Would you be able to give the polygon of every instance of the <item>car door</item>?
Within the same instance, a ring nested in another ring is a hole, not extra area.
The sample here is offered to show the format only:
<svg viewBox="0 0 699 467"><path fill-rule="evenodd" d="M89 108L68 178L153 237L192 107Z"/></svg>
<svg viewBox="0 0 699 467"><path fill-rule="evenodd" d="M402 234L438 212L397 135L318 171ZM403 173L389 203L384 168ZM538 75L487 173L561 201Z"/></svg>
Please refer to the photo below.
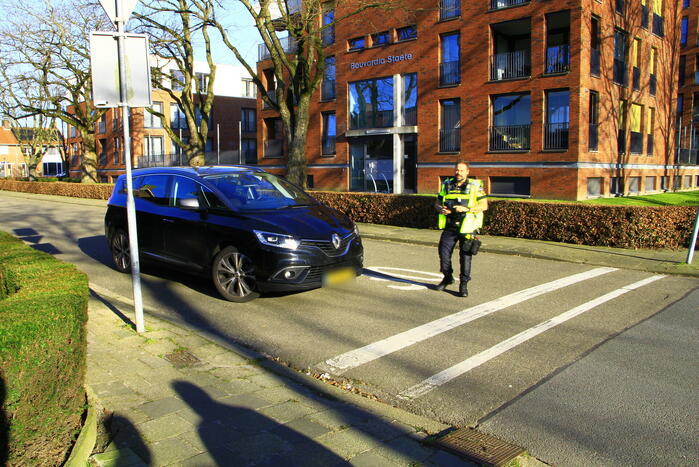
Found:
<svg viewBox="0 0 699 467"><path fill-rule="evenodd" d="M202 195L202 186L196 181L187 177L175 175L172 180L168 210L163 216L164 249L166 254L173 262L177 262L190 269L200 270L208 265L209 259L206 234L207 230L207 215L205 209L197 209L196 205L206 208L206 203Z"/></svg>
<svg viewBox="0 0 699 467"><path fill-rule="evenodd" d="M134 183L134 196L136 213L139 250L147 256L156 258L162 255L164 249L163 224L162 219L165 212L168 208L169 200L168 194L171 176L167 175L145 175L135 178Z"/></svg>

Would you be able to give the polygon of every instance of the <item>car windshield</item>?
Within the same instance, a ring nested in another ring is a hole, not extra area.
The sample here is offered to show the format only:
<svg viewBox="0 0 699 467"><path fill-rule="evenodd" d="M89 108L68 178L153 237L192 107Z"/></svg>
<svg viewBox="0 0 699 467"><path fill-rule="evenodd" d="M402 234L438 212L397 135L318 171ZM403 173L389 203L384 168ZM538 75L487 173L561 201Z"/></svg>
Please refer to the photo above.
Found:
<svg viewBox="0 0 699 467"><path fill-rule="evenodd" d="M315 200L301 189L280 177L264 172L241 171L243 172L230 173L207 176L206 179L218 188L222 194L226 197L234 208L242 210L274 209L315 204Z"/></svg>

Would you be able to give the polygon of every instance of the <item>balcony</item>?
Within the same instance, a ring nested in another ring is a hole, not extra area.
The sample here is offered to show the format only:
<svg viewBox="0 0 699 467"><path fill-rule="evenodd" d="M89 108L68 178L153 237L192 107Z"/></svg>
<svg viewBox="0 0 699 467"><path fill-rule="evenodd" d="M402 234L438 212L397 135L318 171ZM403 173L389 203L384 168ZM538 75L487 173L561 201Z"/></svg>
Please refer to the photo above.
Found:
<svg viewBox="0 0 699 467"><path fill-rule="evenodd" d="M647 6L648 5L642 5L641 8L641 27L645 29L648 29L649 19L649 10Z"/></svg>
<svg viewBox="0 0 699 467"><path fill-rule="evenodd" d="M494 126L489 128L489 150L494 151L525 151L530 149L530 141L531 125L507 125L505 126Z"/></svg>
<svg viewBox="0 0 699 467"><path fill-rule="evenodd" d="M287 53L293 53L296 45L294 38L290 36L283 38L279 39L284 51ZM264 43L258 45L258 61L263 61L271 58L271 54Z"/></svg>
<svg viewBox="0 0 699 467"><path fill-rule="evenodd" d="M613 81L618 84L625 86L628 84L628 80L626 62L618 59L614 59L613 74Z"/></svg>
<svg viewBox="0 0 699 467"><path fill-rule="evenodd" d="M590 62L590 74L596 76L600 76L600 51L597 49L591 49Z"/></svg>
<svg viewBox="0 0 699 467"><path fill-rule="evenodd" d="M664 37L664 20L662 16L658 16L658 15L654 13L653 15L653 19L652 32L657 35L661 37Z"/></svg>
<svg viewBox="0 0 699 467"><path fill-rule="evenodd" d="M632 72L632 80L633 90L637 91L640 90L640 70L639 68L634 66Z"/></svg>
<svg viewBox="0 0 699 467"><path fill-rule="evenodd" d="M275 139L271 140L266 140L264 143L264 157L276 158L277 157L282 157L283 153L283 140L279 139Z"/></svg>
<svg viewBox="0 0 699 467"><path fill-rule="evenodd" d="M652 155L653 153L653 136L652 134L648 134L646 138L647 143L647 147L646 154L648 155Z"/></svg>
<svg viewBox="0 0 699 467"><path fill-rule="evenodd" d="M460 83L460 63L457 59L457 61L446 62L440 63L440 86L444 86L455 85Z"/></svg>
<svg viewBox="0 0 699 467"><path fill-rule="evenodd" d="M452 18L459 17L461 13L460 6L460 0L440 0L440 20L444 20Z"/></svg>
<svg viewBox="0 0 699 467"><path fill-rule="evenodd" d="M491 10L495 10L500 9L526 4L530 2L530 0L491 0Z"/></svg>
<svg viewBox="0 0 699 467"><path fill-rule="evenodd" d="M545 73L550 74L565 73L570 71L570 46L566 44L564 45L551 46L547 48L546 61L546 68Z"/></svg>
<svg viewBox="0 0 699 467"><path fill-rule="evenodd" d="M598 151L598 124L589 123L588 147L589 152Z"/></svg>
<svg viewBox="0 0 699 467"><path fill-rule="evenodd" d="M440 141L439 152L456 152L460 151L460 128L454 128L450 129L440 129Z"/></svg>
<svg viewBox="0 0 699 467"><path fill-rule="evenodd" d="M551 123L544 125L544 149L551 150L559 150L568 149L569 122L563 122L559 123Z"/></svg>
<svg viewBox="0 0 699 467"><path fill-rule="evenodd" d="M650 95L654 96L656 95L657 83L657 79L655 74L651 74L649 77L649 91Z"/></svg>
<svg viewBox="0 0 699 467"><path fill-rule="evenodd" d="M638 132L631 131L630 140L630 152L633 154L641 154L643 150L643 137L642 133Z"/></svg>
<svg viewBox="0 0 699 467"><path fill-rule="evenodd" d="M491 80L495 81L527 77L531 76L531 64L529 51L520 50L512 52L502 53L495 54L492 58L491 65Z"/></svg>
<svg viewBox="0 0 699 467"><path fill-rule="evenodd" d="M336 80L323 80L321 86L321 100L325 101L327 100L331 100L335 99L336 95L335 89L336 89Z"/></svg>

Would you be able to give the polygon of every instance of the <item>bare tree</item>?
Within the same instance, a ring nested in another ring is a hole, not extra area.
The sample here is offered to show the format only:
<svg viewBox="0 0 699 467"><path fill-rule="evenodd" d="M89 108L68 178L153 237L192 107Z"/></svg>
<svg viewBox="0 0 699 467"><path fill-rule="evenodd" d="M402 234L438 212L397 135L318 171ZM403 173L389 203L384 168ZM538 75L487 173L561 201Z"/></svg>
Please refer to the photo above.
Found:
<svg viewBox="0 0 699 467"><path fill-rule="evenodd" d="M154 88L165 91L183 112L187 124L189 139L183 138L180 133L173 130L170 120L162 113L149 109L147 110L161 118L164 128L170 137L187 154L189 165L200 166L205 164L205 151L210 119L214 102L214 85L216 74L216 66L213 61L211 40L208 29L212 27L214 4L206 0L157 0L152 2L144 3L142 7L134 16L137 23L134 30L148 34L152 53L159 61L152 69L152 83ZM195 51L203 41L204 53L208 66L208 76L195 74ZM173 64L180 73L173 75L168 75L168 68Z"/></svg>
<svg viewBox="0 0 699 467"><path fill-rule="evenodd" d="M306 159L305 148L310 118L310 102L325 73L325 60L323 35L332 32L336 24L371 8L400 8L403 2L387 0L351 0L352 9L341 8L342 0L331 2L324 0L240 0L250 16L267 50L272 66L273 77L261 77L256 68L244 59L224 24L214 17L212 21L219 31L223 41L251 76L265 105L279 112L282 121L288 154L288 166L287 175L290 181L302 186L306 184ZM320 21L327 5L332 5L335 11L349 11L343 16L334 15L329 21ZM272 79L275 85L265 86L264 82Z"/></svg>
<svg viewBox="0 0 699 467"><path fill-rule="evenodd" d="M47 121L59 119L76 128L81 137L82 153L81 166L82 182L97 183L97 160L95 146L95 125L105 111L94 107L91 97L92 86L89 62L89 31L104 30L110 27L106 17L98 6L70 0L44 0L38 3L19 0L3 0L1 9L13 15L6 15L0 22L0 87L3 91L3 112L17 119L41 115Z"/></svg>

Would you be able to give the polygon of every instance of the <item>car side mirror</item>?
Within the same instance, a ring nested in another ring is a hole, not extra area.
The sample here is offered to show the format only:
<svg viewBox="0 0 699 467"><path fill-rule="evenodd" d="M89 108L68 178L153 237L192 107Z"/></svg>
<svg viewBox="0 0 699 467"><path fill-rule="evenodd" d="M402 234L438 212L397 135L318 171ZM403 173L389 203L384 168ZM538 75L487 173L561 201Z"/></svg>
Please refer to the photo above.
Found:
<svg viewBox="0 0 699 467"><path fill-rule="evenodd" d="M187 210L192 210L197 211L204 210L199 201L198 198L179 198L176 203L177 207Z"/></svg>

